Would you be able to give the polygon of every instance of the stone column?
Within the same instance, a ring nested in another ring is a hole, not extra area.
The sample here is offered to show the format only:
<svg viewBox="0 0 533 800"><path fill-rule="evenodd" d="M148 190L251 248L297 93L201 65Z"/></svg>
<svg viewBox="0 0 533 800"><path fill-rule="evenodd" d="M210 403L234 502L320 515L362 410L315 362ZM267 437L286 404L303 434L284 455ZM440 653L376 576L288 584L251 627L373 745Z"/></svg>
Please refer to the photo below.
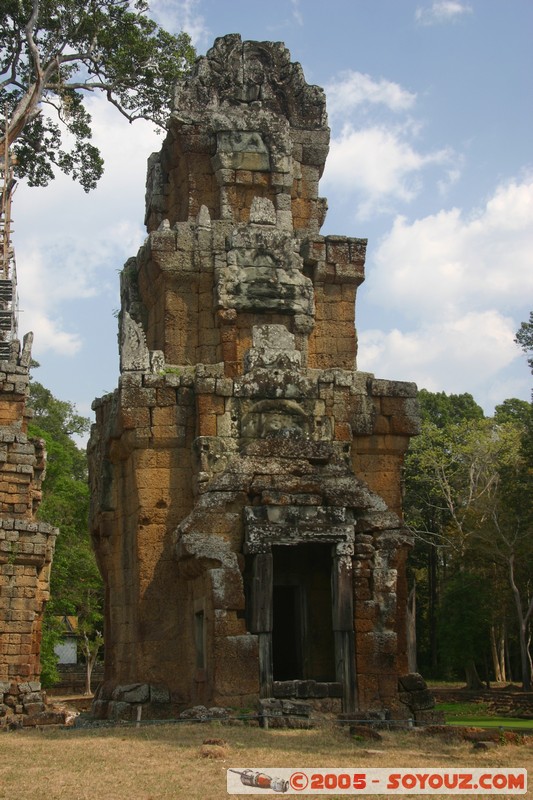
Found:
<svg viewBox="0 0 533 800"><path fill-rule="evenodd" d="M347 713L357 708L357 679L356 658L354 640L353 583L352 559L353 553L353 544L343 542L336 545L332 571L333 626L335 645L336 679L343 686L343 712Z"/></svg>
<svg viewBox="0 0 533 800"><path fill-rule="evenodd" d="M253 558L253 570L251 582L251 613L250 632L258 634L259 646L259 661L261 697L272 697L273 670L272 649L272 606L273 584L273 563L272 552L256 554Z"/></svg>

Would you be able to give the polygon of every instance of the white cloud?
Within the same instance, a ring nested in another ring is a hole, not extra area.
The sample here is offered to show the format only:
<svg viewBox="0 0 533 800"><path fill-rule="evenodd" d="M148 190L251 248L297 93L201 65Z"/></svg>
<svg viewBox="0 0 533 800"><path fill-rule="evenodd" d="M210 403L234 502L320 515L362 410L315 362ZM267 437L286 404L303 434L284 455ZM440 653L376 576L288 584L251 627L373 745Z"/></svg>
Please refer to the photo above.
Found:
<svg viewBox="0 0 533 800"><path fill-rule="evenodd" d="M94 143L102 149L106 163L104 175L95 191L87 194L67 176L60 175L46 188L19 187L13 204L14 226L14 243L17 261L18 285L21 313L19 327L21 334L33 329L35 336L35 349L40 353L47 350L67 356L73 356L87 341L88 332L96 321L70 309L77 301L102 296L102 305L116 303L117 275L127 257L135 254L145 235L142 225L146 157L161 144L150 124L137 123L133 125L128 124L103 97L90 97L88 104L93 120Z"/></svg>
<svg viewBox="0 0 533 800"><path fill-rule="evenodd" d="M376 80L364 73L349 70L340 73L339 78L328 84L325 88L328 104L328 112L333 115L340 114L345 115L356 108L367 104L382 105L394 112L405 111L411 108L416 100L416 95L403 88L398 84L384 79Z"/></svg>
<svg viewBox="0 0 533 800"><path fill-rule="evenodd" d="M533 271L530 264L533 247L533 178L500 185L482 208L469 215L456 208L410 222L399 216L367 267L368 280L367 297L377 307L393 309L408 321L404 329L361 331L359 368L397 379L412 379L425 388L457 393L467 391L496 403L511 395L528 396L526 370L523 381L515 378L512 385L502 379L501 373L522 357L513 339L525 305L533 295Z"/></svg>
<svg viewBox="0 0 533 800"><path fill-rule="evenodd" d="M210 33L206 25L204 16L198 12L199 0L153 0L150 4L150 10L156 22L171 33L176 33L182 30L186 31L190 36L193 44L197 49L207 45Z"/></svg>
<svg viewBox="0 0 533 800"><path fill-rule="evenodd" d="M49 351L55 352L64 356L74 356L79 352L82 346L82 341L79 335L75 333L71 333L63 329L63 320L59 319L54 320L42 313L37 308L28 308L29 313L24 315L24 324L29 318L31 321L28 328L34 332L36 339L36 347L33 348L34 354L40 354Z"/></svg>
<svg viewBox="0 0 533 800"><path fill-rule="evenodd" d="M17 250L18 278L18 289L21 313L19 326L22 334L31 329L35 334L36 347L40 353L48 349L67 356L75 354L83 345L83 338L78 329L82 320L69 312L69 305L77 301L115 293L118 282L116 271L120 269L126 257L134 253L139 243L139 230L124 222L115 227L100 228L97 240L91 238L91 229L73 234L61 232L47 236L29 234Z"/></svg>
<svg viewBox="0 0 533 800"><path fill-rule="evenodd" d="M416 9L415 15L415 19L418 24L427 26L455 21L459 18L466 14L472 13L472 7L469 5L458 0L436 0L428 7L420 7Z"/></svg>
<svg viewBox="0 0 533 800"><path fill-rule="evenodd" d="M426 153L418 152L408 140L409 126L387 127L381 124L359 130L347 123L339 136L333 138L323 180L324 185L352 193L360 198L357 212L359 217L366 217L371 213L388 210L394 201L410 202L421 189L421 177L423 170L432 165L445 165L452 160L452 152L446 148Z"/></svg>
<svg viewBox="0 0 533 800"><path fill-rule="evenodd" d="M515 181L499 186L483 208L466 217L457 207L409 223L404 216L396 218L391 231L376 251L371 295L381 303L401 309L408 315L424 319L431 315L449 319L472 310L507 307L523 303L524 296L533 296L533 271L530 266L533 249L533 178L519 183Z"/></svg>
<svg viewBox="0 0 533 800"><path fill-rule="evenodd" d="M461 176L461 171L458 166L463 163L463 159L460 155L455 155L455 162L456 166L449 168L446 172L443 178L437 181L437 187L440 195L445 196L449 191L459 180Z"/></svg>
<svg viewBox="0 0 533 800"><path fill-rule="evenodd" d="M393 213L398 203L410 203L424 188L426 171L431 167L440 167L442 177L433 179L438 192L443 196L460 177L461 158L446 147L422 151L419 140L424 124L412 115L418 96L395 82L384 79L375 79L367 74L345 70L327 86L328 110L333 120L333 135L323 180L330 194L340 190L346 195L353 196L357 217L361 220L377 213ZM357 112L357 124L352 113Z"/></svg>
<svg viewBox="0 0 533 800"><path fill-rule="evenodd" d="M418 329L407 331L394 330L387 332L373 330L361 333L360 346L366 365L379 365L379 371L393 378L407 375L429 390L438 390L444 377L451 391L459 391L460 387L472 383L472 373L479 384L519 355L514 340L514 321L494 310L480 312L471 312L459 318L432 322L427 318ZM475 363L475 372L471 369Z"/></svg>
<svg viewBox="0 0 533 800"><path fill-rule="evenodd" d="M304 22L303 16L300 5L300 0L291 0L292 10L292 16L295 21L299 26L303 26Z"/></svg>
<svg viewBox="0 0 533 800"><path fill-rule="evenodd" d="M449 393L471 392L474 397L486 397L495 404L515 394L522 395L527 394L526 378L522 384L516 380L512 387L496 376L520 356L514 341L515 324L512 319L501 314L494 309L481 312L471 312L460 318L431 322L428 318L417 328L410 331L393 330L386 332L377 330L363 331L359 337L359 349L358 368L390 379L411 380L431 391L445 391Z"/></svg>

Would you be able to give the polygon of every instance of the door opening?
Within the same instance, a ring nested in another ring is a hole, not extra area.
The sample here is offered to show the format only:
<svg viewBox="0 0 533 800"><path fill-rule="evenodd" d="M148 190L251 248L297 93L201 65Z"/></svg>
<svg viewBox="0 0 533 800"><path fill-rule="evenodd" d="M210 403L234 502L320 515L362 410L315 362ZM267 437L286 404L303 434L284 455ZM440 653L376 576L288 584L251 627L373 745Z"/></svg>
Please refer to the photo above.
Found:
<svg viewBox="0 0 533 800"><path fill-rule="evenodd" d="M301 599L300 587L296 585L274 585L273 590L273 674L275 680L290 680L303 678L302 650L302 632Z"/></svg>
<svg viewBox="0 0 533 800"><path fill-rule="evenodd" d="M273 601L272 652L274 681L299 680L314 680L318 682L331 682L336 680L332 623L331 575L332 564L331 544L302 544L291 546L273 546Z"/></svg>

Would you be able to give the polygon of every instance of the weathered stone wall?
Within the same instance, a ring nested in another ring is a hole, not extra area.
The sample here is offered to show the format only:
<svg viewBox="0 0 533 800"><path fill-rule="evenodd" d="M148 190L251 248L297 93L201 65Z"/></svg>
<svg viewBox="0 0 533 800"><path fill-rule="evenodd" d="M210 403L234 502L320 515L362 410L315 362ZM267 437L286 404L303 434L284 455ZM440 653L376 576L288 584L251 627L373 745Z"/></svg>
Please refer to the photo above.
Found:
<svg viewBox="0 0 533 800"><path fill-rule="evenodd" d="M377 379L356 369L355 298L364 274L366 239L319 235L327 204L317 193L330 139L323 91L308 84L282 44L244 42L231 35L219 40L177 90L170 131L160 153L150 157L147 191L148 239L137 255L128 261L121 276L120 351L122 371L117 391L95 402L96 420L89 447L92 494L91 530L106 589L106 679L97 702L99 713L117 714L131 693L152 712L151 691L167 692L177 708L192 704L245 705L258 696L340 698L344 709L386 709L401 716L396 678L407 671L405 648L405 557L411 541L401 522L400 470L410 437L419 430L415 385ZM309 627L313 603L324 577L303 575L296 557L284 557L290 546L325 555L332 583L331 659L318 658ZM294 680L279 679L276 655L276 594L283 590L295 599L295 638L305 638L305 648L293 654Z"/></svg>
<svg viewBox="0 0 533 800"><path fill-rule="evenodd" d="M57 530L49 525L35 520L35 514L41 499L41 482L44 477L46 454L43 441L29 439L27 433L30 411L27 407L31 337L27 336L20 354L18 341L13 342L12 359L0 363L0 695L0 724L7 722L20 714L34 714L44 709L39 683L42 618L45 603L49 598L49 577Z"/></svg>

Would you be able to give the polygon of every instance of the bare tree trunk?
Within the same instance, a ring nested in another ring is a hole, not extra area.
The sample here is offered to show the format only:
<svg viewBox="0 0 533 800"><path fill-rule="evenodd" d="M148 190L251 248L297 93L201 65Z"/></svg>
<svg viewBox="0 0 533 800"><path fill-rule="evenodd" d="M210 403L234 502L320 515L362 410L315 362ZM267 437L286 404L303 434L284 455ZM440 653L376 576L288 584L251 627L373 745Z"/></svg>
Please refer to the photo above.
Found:
<svg viewBox="0 0 533 800"><path fill-rule="evenodd" d="M472 659L465 664L464 669L465 669L466 687L467 689L476 690L483 689L483 684L480 678L475 664Z"/></svg>
<svg viewBox="0 0 533 800"><path fill-rule="evenodd" d="M95 640L93 642L89 641L87 634L83 632L83 649L86 660L86 678L84 695L92 695L91 682L92 673L96 662L101 645L103 641L101 634L97 632Z"/></svg>
<svg viewBox="0 0 533 800"><path fill-rule="evenodd" d="M86 673L85 688L84 695L92 695L91 682L93 664L91 663L92 659L88 658L86 662Z"/></svg>
<svg viewBox="0 0 533 800"><path fill-rule="evenodd" d="M513 672L512 668L510 655L509 644L507 637L505 643L505 655L506 671L507 679L511 684L513 681Z"/></svg>
<svg viewBox="0 0 533 800"><path fill-rule="evenodd" d="M484 673L485 685L487 690L490 690L490 675L488 661L486 653L484 653L483 661Z"/></svg>
<svg viewBox="0 0 533 800"><path fill-rule="evenodd" d="M407 650L408 668L409 672L417 672L417 651L416 628L416 581L408 595L406 620L407 626Z"/></svg>
<svg viewBox="0 0 533 800"><path fill-rule="evenodd" d="M505 641L507 637L504 623L500 630L499 653L500 669L500 673L502 677L502 680L505 684L507 681L507 673L505 663Z"/></svg>
<svg viewBox="0 0 533 800"><path fill-rule="evenodd" d="M533 597L526 612L524 615L520 593L516 584L514 576L514 554L509 557L509 578L512 591L513 592L519 625L519 634L521 665L521 673L522 687L524 691L531 691L531 659L528 646L528 634L529 622L533 609Z"/></svg>
<svg viewBox="0 0 533 800"><path fill-rule="evenodd" d="M525 691L531 691L531 682L530 661L527 650L527 644L526 629L522 620L520 623L519 635L521 664L521 673L522 689Z"/></svg>
<svg viewBox="0 0 533 800"><path fill-rule="evenodd" d="M429 633L430 661L432 670L435 674L438 663L437 648L437 625L436 621L437 613L438 596L437 583L437 548L430 544L429 551L429 562L428 566L429 580L429 608L428 613Z"/></svg>
<svg viewBox="0 0 533 800"><path fill-rule="evenodd" d="M492 658L495 681L498 682L501 680L500 675L500 667L496 642L495 626L491 624L490 631L490 636L491 654Z"/></svg>
<svg viewBox="0 0 533 800"><path fill-rule="evenodd" d="M505 642L504 627L497 628L495 625L491 625L490 632L491 651L495 681L498 682L506 682L505 672L504 645Z"/></svg>

